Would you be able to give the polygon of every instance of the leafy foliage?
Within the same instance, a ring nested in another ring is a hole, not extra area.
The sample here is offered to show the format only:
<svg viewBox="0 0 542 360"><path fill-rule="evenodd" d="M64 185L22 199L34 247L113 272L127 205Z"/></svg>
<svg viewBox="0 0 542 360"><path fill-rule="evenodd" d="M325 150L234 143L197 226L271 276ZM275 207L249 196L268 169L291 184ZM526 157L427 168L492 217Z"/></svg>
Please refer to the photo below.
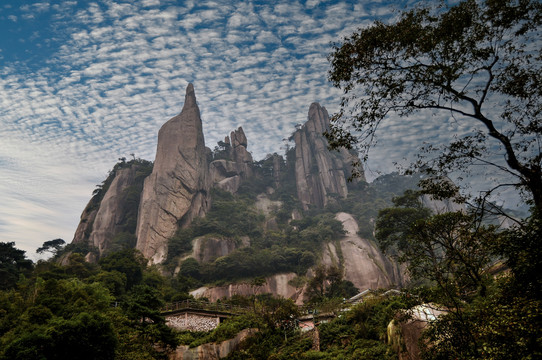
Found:
<svg viewBox="0 0 542 360"><path fill-rule="evenodd" d="M126 283L127 289L131 289L135 285L139 284L143 278L143 273L145 266L145 260L141 254L135 249L131 249L111 254L105 258L101 259L99 263L103 270L108 271L118 271L126 276Z"/></svg>
<svg viewBox="0 0 542 360"><path fill-rule="evenodd" d="M54 254L60 250L64 247L66 243L63 239L53 239L55 240L45 241L42 246L37 249L36 252L41 254L42 253L46 251L54 252L52 253Z"/></svg>
<svg viewBox="0 0 542 360"><path fill-rule="evenodd" d="M307 284L307 294L309 298L309 303L321 303L326 301L326 299L338 298L342 299L349 298L359 293L359 289L354 286L352 282L343 279L343 269L336 266L325 267L324 265L320 265L313 269L314 274Z"/></svg>
<svg viewBox="0 0 542 360"><path fill-rule="evenodd" d="M365 159L376 137L378 128L393 113L405 118L413 113L425 110L450 113L468 129L467 136L458 134L452 142L441 148L432 143L425 150L438 150L439 155L433 160L421 157L418 165L431 173L444 173L469 168L473 165L492 165L493 169L513 176L516 180L511 184L499 183L498 186L513 185L525 191L538 210L542 209L542 159L539 148L541 134L540 117L542 111L540 79L541 65L540 26L542 22L542 4L533 0L516 0L488 1L464 0L450 7L422 6L402 13L394 23L386 24L377 21L365 28L359 29L337 46L329 58L332 67L329 76L334 85L344 90L340 111L333 117L331 128L327 135L332 147L360 145ZM497 147L505 161L496 160L492 155Z"/></svg>
<svg viewBox="0 0 542 360"><path fill-rule="evenodd" d="M405 263L414 282L425 284L429 291L418 293L421 301L436 303L447 312L433 322L425 335L426 340L423 353L425 359L443 359L456 358L469 359L488 358L503 359L515 357L526 358L534 354L540 354L540 337L536 330L542 325L540 281L536 275L540 270L540 235L539 218L534 216L519 227L502 230L493 225L484 225L478 216L464 212L455 212L432 215L417 201L417 193L410 192L394 200L397 207L382 210L377 221L377 239L389 250L393 251L401 262ZM503 260L512 272L506 276L494 277L493 269L502 265Z"/></svg>
<svg viewBox="0 0 542 360"><path fill-rule="evenodd" d="M103 259L101 265L86 263L81 254L72 253L65 267L50 261L40 261L32 271L32 263L24 258L24 252L14 248L11 243L6 249L16 250L13 254L18 255L18 260L25 260L30 266L26 272L11 289L0 291L0 359L65 359L69 358L86 359L156 359L165 358L166 350L176 344L175 336L159 312L165 298L178 292L168 285L168 281L151 268L147 268L138 253L133 250L114 253ZM17 264L12 259L10 264Z"/></svg>
<svg viewBox="0 0 542 360"><path fill-rule="evenodd" d="M222 238L239 239L243 236L248 236L251 242L250 247L242 247L225 256L208 263L200 264L193 260L185 260L181 265L180 275L183 282L188 283L193 287L206 283L230 281L273 275L277 273L293 271L301 274L316 263L317 256L322 243L333 240L343 234L342 224L329 213L324 213L314 216L281 224L282 228L276 231L264 231L265 216L257 211L254 206L254 198L246 194L236 195L221 190L213 189L213 206L205 218L197 218L190 227L178 230L169 242L168 261L170 265L176 257L191 250L193 239L199 236L215 236ZM284 199L289 196L283 194Z"/></svg>
<svg viewBox="0 0 542 360"><path fill-rule="evenodd" d="M25 258L25 251L17 249L14 242L5 243L0 241L0 289L7 289L13 287L19 279L20 275L28 274L32 267L32 261Z"/></svg>
<svg viewBox="0 0 542 360"><path fill-rule="evenodd" d="M230 354L229 359L372 359L396 359L397 355L385 344L387 324L394 318L398 310L410 307L416 303L407 297L399 296L400 297L384 298L376 297L345 312L341 312L341 316L334 319L327 323L320 324L318 328L320 343L320 351L314 350L313 333L303 333L287 327L277 327L276 324L286 324L288 323L273 321L260 324L260 331L254 336L246 340L239 351ZM277 301L283 311L288 308L288 304L283 301ZM288 310L278 318L289 320Z"/></svg>

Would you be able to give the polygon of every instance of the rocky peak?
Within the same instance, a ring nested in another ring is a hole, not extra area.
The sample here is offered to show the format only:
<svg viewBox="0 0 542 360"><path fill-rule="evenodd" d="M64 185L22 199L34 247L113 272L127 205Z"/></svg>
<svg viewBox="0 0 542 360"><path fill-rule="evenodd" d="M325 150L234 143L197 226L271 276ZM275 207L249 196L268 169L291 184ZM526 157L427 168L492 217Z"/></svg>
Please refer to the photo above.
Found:
<svg viewBox="0 0 542 360"><path fill-rule="evenodd" d="M248 140L241 126L238 129L231 132L229 137L225 136L224 143L226 145L227 155L225 159L217 159L210 164L210 171L212 182L215 186L224 190L234 193L238 190L241 180L249 178L252 174L252 165L253 161L252 156L247 150Z"/></svg>
<svg viewBox="0 0 542 360"><path fill-rule="evenodd" d="M206 151L199 108L197 104L193 85L189 84L186 90L184 106L180 114L174 117L164 124L159 131L157 149L153 172L145 181L140 203L137 230L137 249L141 251L143 255L154 263L159 263L166 259L168 240L175 232L179 226L188 226L195 217L204 215L209 207L210 200L208 196L210 186Z"/></svg>
<svg viewBox="0 0 542 360"><path fill-rule="evenodd" d="M237 147L241 146L245 148L246 149L248 142L243 130L241 126L238 129L231 132L230 135L231 140L231 144L234 149Z"/></svg>
<svg viewBox="0 0 542 360"><path fill-rule="evenodd" d="M346 198L348 191L346 180L350 173L352 161L358 160L356 156L351 154L345 149L329 151L327 142L322 133L329 128L329 117L326 109L316 102L309 107L308 119L306 123L294 133L294 138L296 150L295 171L298 196L305 210L311 206L324 207L335 196Z"/></svg>
<svg viewBox="0 0 542 360"><path fill-rule="evenodd" d="M133 210L126 207L126 190L135 183L137 166L133 166L119 170L104 196L95 217L92 231L89 238L89 243L97 249L100 256L107 249L115 235L125 230L126 215Z"/></svg>
<svg viewBox="0 0 542 360"><path fill-rule="evenodd" d="M231 132L230 134L232 157L234 161L240 164L248 165L252 164L253 160L251 154L247 150L247 146L248 142L245 134L241 126L238 129ZM245 166L247 171L249 169ZM248 172L246 176L249 176Z"/></svg>

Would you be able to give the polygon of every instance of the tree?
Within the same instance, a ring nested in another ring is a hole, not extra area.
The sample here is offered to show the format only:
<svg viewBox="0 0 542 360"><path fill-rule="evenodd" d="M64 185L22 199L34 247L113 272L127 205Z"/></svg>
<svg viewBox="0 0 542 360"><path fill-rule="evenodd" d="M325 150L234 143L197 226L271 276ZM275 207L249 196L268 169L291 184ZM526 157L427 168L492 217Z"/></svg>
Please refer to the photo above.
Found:
<svg viewBox="0 0 542 360"><path fill-rule="evenodd" d="M420 220L427 219L431 214L429 209L424 207L420 199L420 192L411 190L407 190L403 195L392 199L394 207L380 210L375 224L376 230L375 236L379 243L380 248L385 252L395 254L399 251L404 252L408 246L408 236L410 232L412 224Z"/></svg>
<svg viewBox="0 0 542 360"><path fill-rule="evenodd" d="M415 298L426 303L435 303L446 312L433 322L424 334L425 341L421 341L424 359L472 359L485 358L498 359L521 358L538 358L542 353L539 332L542 322L541 282L538 275L541 271L540 250L541 230L539 217L532 217L520 228L500 229L493 225L484 225L479 216L466 212L451 212L433 215L416 200L416 192L407 192L405 196L393 199L396 207L381 210L376 223L376 239L389 252L393 250L399 261L406 264L411 280L424 286ZM505 262L508 272L498 272L503 268L501 260Z"/></svg>
<svg viewBox="0 0 542 360"><path fill-rule="evenodd" d="M143 276L143 271L145 268L145 260L140 252L134 249L127 249L122 251L116 252L109 255L99 261L101 268L105 271L118 271L126 276L126 284L127 290L131 289L134 285L141 283Z"/></svg>
<svg viewBox="0 0 542 360"><path fill-rule="evenodd" d="M13 287L17 282L20 274L28 274L32 268L33 265L31 260L25 258L25 251L17 249L14 242L5 243L0 241L0 290Z"/></svg>
<svg viewBox="0 0 542 360"><path fill-rule="evenodd" d="M131 326L135 329L138 334L138 338L144 343L152 343L156 353L154 358L162 357L163 353L175 347L176 343L176 339L173 330L166 325L165 319L160 313L160 309L163 305L163 300L161 299L159 291L147 285L135 285L128 295L124 310L127 316L131 321Z"/></svg>
<svg viewBox="0 0 542 360"><path fill-rule="evenodd" d="M55 255L65 246L66 242L62 239L58 238L53 240L47 241L44 242L41 247L39 247L36 251L36 253L41 254L46 251L50 252L54 255Z"/></svg>
<svg viewBox="0 0 542 360"><path fill-rule="evenodd" d="M375 140L380 126L393 113L403 118L422 110L445 112L469 129L467 135L456 134L456 138L441 149L441 154L431 162L423 156L420 163L428 167L428 172L442 172L466 169L472 165L491 165L513 176L517 180L510 184L500 183L496 187L512 185L520 189L540 213L542 209L542 156L540 150L542 127L542 49L541 45L542 3L535 0L465 0L452 7L421 7L402 13L396 22L387 24L377 21L370 26L356 31L335 48L329 58L332 66L328 77L333 84L344 91L340 111L333 116L331 128L325 133L333 149L342 146L350 148L359 143L364 161ZM501 162L491 155L497 147L505 162ZM427 150L436 148L428 145Z"/></svg>

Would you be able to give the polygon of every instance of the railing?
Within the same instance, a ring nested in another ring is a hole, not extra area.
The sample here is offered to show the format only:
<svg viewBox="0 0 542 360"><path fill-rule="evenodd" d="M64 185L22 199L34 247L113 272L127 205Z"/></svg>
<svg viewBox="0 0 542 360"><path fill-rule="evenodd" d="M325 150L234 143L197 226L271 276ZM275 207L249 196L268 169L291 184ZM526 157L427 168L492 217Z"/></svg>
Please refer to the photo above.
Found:
<svg viewBox="0 0 542 360"><path fill-rule="evenodd" d="M161 312L170 312L179 310L184 309L194 309L212 311L226 312L231 313L236 313L247 312L249 308L218 302L209 302L207 301L193 300L188 299L183 301L172 303L166 304L163 308L162 306Z"/></svg>

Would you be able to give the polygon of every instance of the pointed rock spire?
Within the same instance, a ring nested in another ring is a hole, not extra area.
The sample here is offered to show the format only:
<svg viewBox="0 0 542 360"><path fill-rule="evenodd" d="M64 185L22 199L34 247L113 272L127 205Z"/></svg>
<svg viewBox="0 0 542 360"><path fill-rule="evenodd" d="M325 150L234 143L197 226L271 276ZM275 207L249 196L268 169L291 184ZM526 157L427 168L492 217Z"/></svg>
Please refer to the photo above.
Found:
<svg viewBox="0 0 542 360"><path fill-rule="evenodd" d="M204 215L210 205L208 195L210 186L208 172L208 167L200 112L197 104L193 85L189 84L186 90L185 102L181 113L164 124L159 131L156 157L152 174L146 179L141 198L136 234L138 239L136 247L148 259L153 263L160 263L166 259L168 241L174 234L179 226L188 226L195 217Z"/></svg>
<svg viewBox="0 0 542 360"><path fill-rule="evenodd" d="M192 83L189 83L186 89L185 100L183 107L183 110L188 108L197 107L196 99L195 94L194 88Z"/></svg>
<svg viewBox="0 0 542 360"><path fill-rule="evenodd" d="M346 197L348 193L347 183L345 173L349 175L351 168L351 162L357 158L349 153L346 149L342 148L337 151L328 151L328 141L324 138L323 133L330 126L329 117L326 109L317 103L312 103L309 108L308 121L299 129L294 134L296 153L295 172L298 197L306 210L311 206L323 207L335 196Z"/></svg>

